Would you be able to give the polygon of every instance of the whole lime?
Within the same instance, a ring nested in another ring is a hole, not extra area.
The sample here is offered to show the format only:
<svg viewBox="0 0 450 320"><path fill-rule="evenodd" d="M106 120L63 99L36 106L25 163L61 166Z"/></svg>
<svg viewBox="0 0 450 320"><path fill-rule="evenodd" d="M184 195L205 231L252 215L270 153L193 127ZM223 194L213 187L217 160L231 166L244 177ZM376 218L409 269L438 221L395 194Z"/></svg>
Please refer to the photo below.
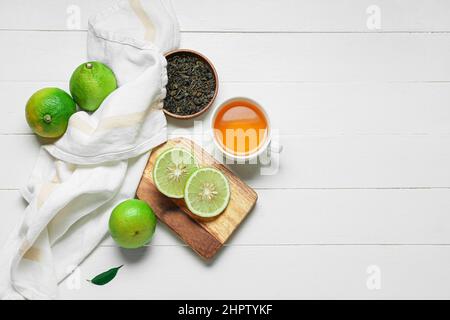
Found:
<svg viewBox="0 0 450 320"><path fill-rule="evenodd" d="M107 96L117 88L117 84L115 76L112 70L107 66L100 62L92 61L79 65L73 73L70 79L70 91L75 101L79 107L87 111L95 111L101 104Z"/></svg>
<svg viewBox="0 0 450 320"><path fill-rule="evenodd" d="M67 128L70 116L76 111L76 105L70 95L63 90L50 87L52 88L43 88L34 93L29 99L26 105L25 114L27 122L33 131L39 136L47 138L57 138L63 135Z"/></svg>
<svg viewBox="0 0 450 320"><path fill-rule="evenodd" d="M141 247L150 241L154 233L156 225L156 217L153 211L146 202L135 199L130 199L122 202L113 209L109 221L109 230L112 237L119 246L125 248L137 248Z"/></svg>

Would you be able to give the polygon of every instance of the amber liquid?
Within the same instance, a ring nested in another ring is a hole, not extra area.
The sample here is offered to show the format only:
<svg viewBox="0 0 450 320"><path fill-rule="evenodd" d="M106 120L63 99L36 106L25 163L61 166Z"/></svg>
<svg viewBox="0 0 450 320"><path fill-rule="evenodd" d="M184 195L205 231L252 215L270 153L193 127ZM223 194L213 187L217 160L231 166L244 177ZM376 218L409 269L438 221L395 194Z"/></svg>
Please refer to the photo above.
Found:
<svg viewBox="0 0 450 320"><path fill-rule="evenodd" d="M221 107L214 121L214 133L216 138L225 150L236 155L247 155L255 153L264 142L267 137L267 132L268 128L267 120L263 112L259 106L247 100L232 100Z"/></svg>

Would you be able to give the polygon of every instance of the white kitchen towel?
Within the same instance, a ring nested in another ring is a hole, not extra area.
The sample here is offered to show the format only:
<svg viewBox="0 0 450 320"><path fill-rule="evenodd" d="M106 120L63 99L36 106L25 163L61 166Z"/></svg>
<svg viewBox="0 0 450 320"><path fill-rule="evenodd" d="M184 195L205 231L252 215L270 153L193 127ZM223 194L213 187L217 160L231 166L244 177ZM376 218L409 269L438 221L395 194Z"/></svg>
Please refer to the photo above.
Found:
<svg viewBox="0 0 450 320"><path fill-rule="evenodd" d="M103 62L113 69L120 87L106 98L98 110L91 114L81 111L71 116L66 134L53 144L43 146L27 186L23 190L23 195L28 203L23 220L15 229L0 253L0 297L4 299L52 299L58 297L58 284L82 262L107 234L109 216L112 209L123 200L133 197L152 148L164 142L167 138L165 117L162 111L162 100L165 95L165 86L167 82L165 52L172 50L178 46L179 34L177 22L168 0L128 0L119 2L112 7L90 19L88 29L88 59Z"/></svg>

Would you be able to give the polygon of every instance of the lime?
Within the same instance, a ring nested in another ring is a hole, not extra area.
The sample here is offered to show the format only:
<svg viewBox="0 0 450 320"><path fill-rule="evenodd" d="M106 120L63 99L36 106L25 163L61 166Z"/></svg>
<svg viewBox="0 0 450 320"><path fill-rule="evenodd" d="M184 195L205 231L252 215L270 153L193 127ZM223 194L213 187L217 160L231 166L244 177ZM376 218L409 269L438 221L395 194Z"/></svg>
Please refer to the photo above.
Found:
<svg viewBox="0 0 450 320"><path fill-rule="evenodd" d="M130 199L122 202L113 209L109 221L109 230L112 237L119 246L125 248L137 248L141 247L150 241L154 233L157 220L153 211L146 202L135 199Z"/></svg>
<svg viewBox="0 0 450 320"><path fill-rule="evenodd" d="M153 180L158 190L165 195L172 198L183 198L185 184L187 179L198 167L197 163L194 156L186 150L181 148L172 148L162 153L156 160L153 170Z"/></svg>
<svg viewBox="0 0 450 320"><path fill-rule="evenodd" d="M87 111L95 111L109 94L117 88L117 84L115 76L112 70L107 66L100 62L92 61L79 65L73 73L70 80L70 91L76 103L83 109Z"/></svg>
<svg viewBox="0 0 450 320"><path fill-rule="evenodd" d="M63 135L67 128L70 116L76 111L76 105L69 94L58 88L43 88L34 93L29 99L26 105L25 113L27 122L33 131L41 137L50 138L57 138Z"/></svg>
<svg viewBox="0 0 450 320"><path fill-rule="evenodd" d="M209 218L214 217L223 212L229 203L230 197L230 188L227 178L219 170L212 168L203 168L194 172L189 178L186 183L184 194L184 199L189 210L196 215L203 218Z"/></svg>

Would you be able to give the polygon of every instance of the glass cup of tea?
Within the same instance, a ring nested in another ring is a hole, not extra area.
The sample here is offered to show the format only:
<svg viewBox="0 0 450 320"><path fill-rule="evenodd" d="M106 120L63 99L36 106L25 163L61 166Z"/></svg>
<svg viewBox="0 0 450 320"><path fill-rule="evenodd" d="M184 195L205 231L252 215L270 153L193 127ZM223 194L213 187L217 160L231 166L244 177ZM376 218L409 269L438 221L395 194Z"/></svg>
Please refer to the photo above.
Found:
<svg viewBox="0 0 450 320"><path fill-rule="evenodd" d="M271 144L272 136L270 121L267 113L261 105L252 99L241 97L236 97L225 101L215 110L211 120L211 127L213 136L213 140L217 148L228 158L232 160L245 161L254 159L267 150L270 145L270 152L280 153L283 148L279 145Z"/></svg>

